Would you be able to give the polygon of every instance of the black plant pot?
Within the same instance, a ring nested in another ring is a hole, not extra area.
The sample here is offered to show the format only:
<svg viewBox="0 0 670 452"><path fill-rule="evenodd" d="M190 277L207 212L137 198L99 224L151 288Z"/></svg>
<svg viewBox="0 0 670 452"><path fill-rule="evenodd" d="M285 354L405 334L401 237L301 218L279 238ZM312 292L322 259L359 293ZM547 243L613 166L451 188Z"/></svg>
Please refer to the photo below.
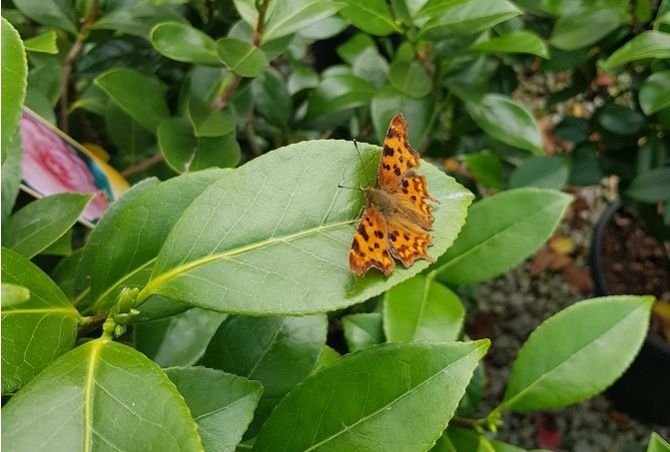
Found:
<svg viewBox="0 0 670 452"><path fill-rule="evenodd" d="M612 401L615 408L632 416L644 422L665 425L670 425L670 344L648 334L640 352L627 370L606 392L606 396ZM597 296L615 295L608 290L603 272L601 254L603 233L616 212L622 209L621 202L614 203L605 211L597 224L592 242L590 257L590 268Z"/></svg>

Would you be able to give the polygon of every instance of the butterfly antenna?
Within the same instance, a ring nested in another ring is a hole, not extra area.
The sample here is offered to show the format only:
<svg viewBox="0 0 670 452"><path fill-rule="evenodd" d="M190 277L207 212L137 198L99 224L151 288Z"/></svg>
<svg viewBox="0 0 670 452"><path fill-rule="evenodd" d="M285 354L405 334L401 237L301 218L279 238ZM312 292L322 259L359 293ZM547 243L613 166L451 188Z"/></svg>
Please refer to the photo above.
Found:
<svg viewBox="0 0 670 452"><path fill-rule="evenodd" d="M365 167L360 149L359 149L357 140L353 137L353 143L356 149L357 153L361 166L361 170L364 172L366 180L367 186L371 186L372 184L369 179L367 172L365 172Z"/></svg>

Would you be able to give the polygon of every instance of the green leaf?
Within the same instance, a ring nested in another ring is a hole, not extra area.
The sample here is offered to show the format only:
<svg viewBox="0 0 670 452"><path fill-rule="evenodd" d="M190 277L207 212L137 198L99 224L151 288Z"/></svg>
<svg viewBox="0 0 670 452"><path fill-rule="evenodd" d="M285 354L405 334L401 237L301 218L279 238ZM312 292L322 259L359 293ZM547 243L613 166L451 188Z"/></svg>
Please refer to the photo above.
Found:
<svg viewBox="0 0 670 452"><path fill-rule="evenodd" d="M234 452L244 433L253 418L254 411L263 392L263 388L260 383L216 370L199 367L174 367L165 370L166 374L170 378L184 398L190 409L192 415L197 422L200 435L205 450L223 452Z"/></svg>
<svg viewBox="0 0 670 452"><path fill-rule="evenodd" d="M670 33L666 33L658 31L645 31L632 39L616 51L605 61L604 66L607 70L630 62L648 59L657 59L670 58Z"/></svg>
<svg viewBox="0 0 670 452"><path fill-rule="evenodd" d="M75 223L93 197L91 194L61 193L42 198L32 202L13 214L5 225L6 235L3 245L24 256L30 258L38 254L65 234Z"/></svg>
<svg viewBox="0 0 670 452"><path fill-rule="evenodd" d="M302 28L298 32L298 36L310 41L323 40L331 38L339 34L349 26L349 22L338 15L334 15L312 23Z"/></svg>
<svg viewBox="0 0 670 452"><path fill-rule="evenodd" d="M252 81L251 88L257 110L271 123L283 129L285 129L291 120L293 115L293 110L292 101L286 85L278 72L272 69L269 69L261 74Z"/></svg>
<svg viewBox="0 0 670 452"><path fill-rule="evenodd" d="M435 446L431 451L434 452L493 452L490 450L480 449L481 442L486 440L482 434L472 429L461 427L454 425L449 425L437 442Z"/></svg>
<svg viewBox="0 0 670 452"><path fill-rule="evenodd" d="M159 148L164 157L167 164L178 173L201 170L213 167L233 167L239 162L241 155L240 147L236 140L236 136L234 131L222 136L207 137L207 136L198 137L194 135L193 128L189 121L184 118L174 117L161 122L157 131L157 136Z"/></svg>
<svg viewBox="0 0 670 452"><path fill-rule="evenodd" d="M315 366L322 351L326 339L327 325L325 316L287 317L238 317L228 318L212 338L202 361L205 366L219 369L261 382L264 389L250 432L255 432L278 402L297 384L307 377Z"/></svg>
<svg viewBox="0 0 670 452"><path fill-rule="evenodd" d="M107 71L94 80L95 85L105 92L114 103L145 128L155 134L161 121L169 118L169 113L165 98L165 88L156 78L144 75L132 69L126 68L116 68Z"/></svg>
<svg viewBox="0 0 670 452"><path fill-rule="evenodd" d="M571 196L554 190L523 188L502 192L478 202L468 211L468 220L453 246L438 261L434 268L437 274L436 279L447 284L465 284L485 281L505 272L533 253L550 237L571 200Z"/></svg>
<svg viewBox="0 0 670 452"><path fill-rule="evenodd" d="M70 0L15 0L13 3L24 15L38 23L45 26L49 26L65 30L71 33L75 34L78 28L77 25L78 21L74 7L74 3Z"/></svg>
<svg viewBox="0 0 670 452"><path fill-rule="evenodd" d="M546 410L565 406L582 401L598 393L614 382L632 362L646 335L654 297L624 296L613 296L586 300L575 304L544 321L530 336L521 349L512 369L503 401L495 411L510 410Z"/></svg>
<svg viewBox="0 0 670 452"><path fill-rule="evenodd" d="M17 132L22 108L26 93L27 79L27 63L22 41L18 33L6 19L1 17L1 32L1 89L3 94L1 100L1 159L4 164L13 137Z"/></svg>
<svg viewBox="0 0 670 452"><path fill-rule="evenodd" d="M634 135L639 133L646 124L645 117L637 111L632 109L612 102L607 104L598 110L594 116L596 121L602 128L611 133L617 135Z"/></svg>
<svg viewBox="0 0 670 452"><path fill-rule="evenodd" d="M162 367L195 365L204 354L210 340L227 315L197 308L192 308L187 311L165 320L141 323L134 325L135 348L142 352ZM167 322L167 326L162 324Z"/></svg>
<svg viewBox="0 0 670 452"><path fill-rule="evenodd" d="M0 205L2 217L2 224L6 224L9 218L19 191L20 184L22 177L22 153L20 137L20 133L15 133L13 137L9 142L6 157L2 164L0 181L1 183L1 200ZM6 227L0 228L3 244L6 239Z"/></svg>
<svg viewBox="0 0 670 452"><path fill-rule="evenodd" d="M656 432L652 432L647 450L647 452L666 452L670 451L670 444L666 441Z"/></svg>
<svg viewBox="0 0 670 452"><path fill-rule="evenodd" d="M62 356L12 398L3 409L2 443L11 444L14 451L33 451L45 448L53 450L162 450L203 451L195 422L183 398L162 370L142 354L129 347L104 339L97 339L88 342Z"/></svg>
<svg viewBox="0 0 670 452"><path fill-rule="evenodd" d="M626 191L626 195L638 201L643 202L654 203L664 201L670 199L670 167L664 167L652 170L636 177L632 182Z"/></svg>
<svg viewBox="0 0 670 452"><path fill-rule="evenodd" d="M546 59L550 57L546 46L544 42L539 36L534 33L522 30L509 33L477 43L470 48L470 50L487 53L524 53L536 55Z"/></svg>
<svg viewBox="0 0 670 452"><path fill-rule="evenodd" d="M138 158L145 154L145 152L151 148L155 148L156 143L156 139L154 135L143 127L129 115L115 104L108 101L104 114L106 130L109 139L123 156L124 160L130 165L137 163Z"/></svg>
<svg viewBox="0 0 670 452"><path fill-rule="evenodd" d="M464 161L470 171L478 182L487 187L494 188L500 188L502 183L502 163L499 157L495 154L487 151L477 153L467 154Z"/></svg>
<svg viewBox="0 0 670 452"><path fill-rule="evenodd" d="M233 72L243 77L255 77L266 69L270 65L263 51L247 42L232 38L222 38L217 41L217 46L219 57L229 68Z"/></svg>
<svg viewBox="0 0 670 452"><path fill-rule="evenodd" d="M29 300L31 296L30 290L22 286L14 284L2 282L2 295L0 299L2 306L3 310L7 308L16 306L25 302Z"/></svg>
<svg viewBox="0 0 670 452"><path fill-rule="evenodd" d="M56 358L74 346L80 316L62 292L48 276L24 257L3 247L2 252L2 266L3 300L6 283L24 287L29 291L30 299L22 303L8 306L2 303L2 394L12 392L23 386ZM3 422L7 419L3 412Z"/></svg>
<svg viewBox="0 0 670 452"><path fill-rule="evenodd" d="M426 70L417 62L411 62L397 61L392 64L389 69L388 78L392 86L401 92L411 97L420 98L427 96L432 91L432 82Z"/></svg>
<svg viewBox="0 0 670 452"><path fill-rule="evenodd" d="M453 35L470 35L494 26L522 13L514 4L506 0L472 0L464 3L458 2L455 7L448 8L443 14L434 16L420 29L420 36L429 39L439 39Z"/></svg>
<svg viewBox="0 0 670 452"><path fill-rule="evenodd" d="M55 256L66 256L70 255L73 251L72 246L72 229L69 230L46 248L39 253L41 254Z"/></svg>
<svg viewBox="0 0 670 452"><path fill-rule="evenodd" d="M415 99L404 95L391 87L387 87L381 90L375 95L370 104L370 113L376 136L379 143L382 143L387 132L391 119L397 112L401 112L409 118L411 118L412 123L409 129L409 142L418 148L424 140L428 131L429 124L435 107L434 97L428 96L421 99Z"/></svg>
<svg viewBox="0 0 670 452"><path fill-rule="evenodd" d="M113 30L121 33L148 39L151 29L156 25L163 22L186 22L183 16L166 5L155 4L158 2L140 1L130 2L121 1L117 2L106 2L107 6L111 4L115 8L105 12L105 14L92 24L91 29Z"/></svg>
<svg viewBox="0 0 670 452"><path fill-rule="evenodd" d="M525 108L508 97L498 94L491 93L475 98L464 98L466 109L476 124L490 136L503 142L519 148L538 153L544 152L539 128L531 113Z"/></svg>
<svg viewBox="0 0 670 452"><path fill-rule="evenodd" d="M350 352L354 352L370 346L384 342L384 333L382 327L382 318L380 313L375 312L371 313L360 313L343 316L341 320L345 339L348 348Z"/></svg>
<svg viewBox="0 0 670 452"><path fill-rule="evenodd" d="M555 156L533 156L525 159L511 174L509 184L510 188L529 187L545 188L559 190L563 188L567 182L569 174L569 167L567 161L563 158Z"/></svg>
<svg viewBox="0 0 670 452"><path fill-rule="evenodd" d="M388 64L386 60L379 52L376 48L368 47L354 60L352 67L352 74L368 81L374 85L377 89L385 86L388 72Z"/></svg>
<svg viewBox="0 0 670 452"><path fill-rule="evenodd" d="M649 116L670 106L670 70L664 70L651 75L641 84L639 95L639 103L641 108L645 115Z"/></svg>
<svg viewBox="0 0 670 452"><path fill-rule="evenodd" d="M465 311L458 296L447 287L434 280L433 276L419 275L394 287L386 293L384 301L384 329L386 337L389 342L444 342L456 340L461 332L465 316Z"/></svg>
<svg viewBox="0 0 670 452"><path fill-rule="evenodd" d="M345 5L340 11L341 15L356 27L367 33L378 36L385 36L391 33L400 31L399 27L395 22L392 16L391 10L388 4L385 0L367 0L363 2L355 0L346 0Z"/></svg>
<svg viewBox="0 0 670 452"><path fill-rule="evenodd" d="M265 42L298 32L300 30L307 27L335 14L341 6L338 2L330 0L293 0L290 2L274 2L266 21L263 36L263 42Z"/></svg>
<svg viewBox="0 0 670 452"><path fill-rule="evenodd" d="M189 304L228 313L288 315L330 311L364 301L425 269L428 261L415 262L409 269L397 267L389 278L373 271L363 278L354 276L347 266L349 246L363 206L363 194L357 191L340 189L337 185L360 186L374 179L381 148L360 144L362 167L356 149L350 141L316 140L291 145L258 158L229 173L213 184L183 213L164 244L153 270L152 278L140 295L140 301L153 294L161 294ZM433 245L429 250L431 256L438 257L448 248L463 224L466 208L473 196L450 177L425 162L418 171L426 176L431 195L442 203L435 208ZM250 291L248 280L264 281Z"/></svg>
<svg viewBox="0 0 670 452"><path fill-rule="evenodd" d="M369 104L376 90L372 84L365 80L351 75L339 75L323 79L319 85L310 93L308 104L307 119L313 119L327 114L341 111Z"/></svg>
<svg viewBox="0 0 670 452"><path fill-rule="evenodd" d="M53 30L25 40L24 43L25 49L28 51L41 53L54 54L58 54L57 37L57 33Z"/></svg>
<svg viewBox="0 0 670 452"><path fill-rule="evenodd" d="M477 363L487 350L489 342L485 341L443 344L390 344L368 348L344 357L310 377L287 396L275 409L261 430L254 445L254 451L277 450L312 450L316 449L386 451L390 443L398 450L423 450L437 439L453 414ZM413 414L422 413L420 419Z"/></svg>
<svg viewBox="0 0 670 452"><path fill-rule="evenodd" d="M335 350L327 345L325 345L322 352L319 357L319 359L312 373L316 372L322 368L327 367L342 356Z"/></svg>
<svg viewBox="0 0 670 452"><path fill-rule="evenodd" d="M155 49L164 56L177 61L203 65L218 66L222 64L218 56L217 45L215 41L206 34L195 28L187 24L180 22L164 22L155 26L150 33L150 40Z"/></svg>
<svg viewBox="0 0 670 452"><path fill-rule="evenodd" d="M580 12L576 14L563 16L557 20L552 33L551 39L551 43L554 47L565 50L574 50L591 46L599 41L620 26L623 22L623 18L619 11L615 9L599 8L593 10Z"/></svg>
<svg viewBox="0 0 670 452"><path fill-rule="evenodd" d="M340 45L336 48L336 52L340 58L350 65L353 65L357 58L364 52L369 49L376 49L376 45L372 38L367 34L358 32L344 43Z"/></svg>
<svg viewBox="0 0 670 452"><path fill-rule="evenodd" d="M229 134L235 130L235 120L229 112L220 110L213 107L208 103L194 97L188 101L188 117L193 127L193 135L196 137L218 137Z"/></svg>
<svg viewBox="0 0 670 452"><path fill-rule="evenodd" d="M300 66L296 66L293 70L288 79L287 88L290 95L296 94L296 93L305 89L313 88L317 86L319 82L319 75L311 68Z"/></svg>

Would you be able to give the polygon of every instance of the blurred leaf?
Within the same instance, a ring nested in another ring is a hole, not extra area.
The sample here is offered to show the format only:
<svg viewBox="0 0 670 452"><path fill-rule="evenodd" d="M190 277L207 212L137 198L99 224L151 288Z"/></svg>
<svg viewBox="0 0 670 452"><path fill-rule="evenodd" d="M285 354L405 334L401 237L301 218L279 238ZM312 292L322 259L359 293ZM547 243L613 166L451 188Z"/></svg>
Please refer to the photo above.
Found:
<svg viewBox="0 0 670 452"><path fill-rule="evenodd" d="M43 53L53 54L57 54L59 50L56 42L57 38L57 33L54 31L50 31L25 40L24 44L26 51L38 52Z"/></svg>
<svg viewBox="0 0 670 452"><path fill-rule="evenodd" d="M257 110L271 123L283 129L285 129L292 119L293 113L293 107L290 95L286 84L279 73L273 69L269 69L261 74L252 81L251 86L252 91Z"/></svg>
<svg viewBox="0 0 670 452"><path fill-rule="evenodd" d="M196 419L200 436L205 450L223 452L235 452L236 448L253 417L254 410L263 391L262 384L216 370L199 367L173 367L164 371L176 386L188 405L192 415Z"/></svg>
<svg viewBox="0 0 670 452"><path fill-rule="evenodd" d="M384 331L388 342L444 342L453 341L457 339L462 329L465 316L465 311L457 295L445 286L434 280L432 276L418 275L392 288L386 293L384 303Z"/></svg>
<svg viewBox="0 0 670 452"><path fill-rule="evenodd" d="M431 451L434 452L494 452L489 448L481 448L482 441L486 441L482 434L472 429L453 425L449 425L440 437Z"/></svg>
<svg viewBox="0 0 670 452"><path fill-rule="evenodd" d="M467 284L485 281L501 274L516 265L536 251L552 234L572 198L566 194L552 190L529 188L523 188L506 191L484 199L473 205L468 212L468 220L454 244L435 264L436 279L447 284ZM497 221L489 221L493 217Z"/></svg>
<svg viewBox="0 0 670 452"><path fill-rule="evenodd" d="M334 362L342 356L335 350L327 345L325 345L317 363L314 369L313 368L313 373L318 371L323 368L328 366Z"/></svg>
<svg viewBox="0 0 670 452"><path fill-rule="evenodd" d="M488 152L467 154L465 157L465 163L477 181L487 187L494 188L500 188L502 183L502 163L499 157L495 154Z"/></svg>
<svg viewBox="0 0 670 452"><path fill-rule="evenodd" d="M348 27L349 23L341 17L334 15L320 20L300 29L298 35L308 40L322 40L334 37Z"/></svg>
<svg viewBox="0 0 670 452"><path fill-rule="evenodd" d="M573 305L544 321L530 336L521 349L512 369L503 401L494 411L513 410L519 411L552 409L580 402L598 393L614 382L628 367L639 350L646 335L654 297L612 296L582 301Z"/></svg>
<svg viewBox="0 0 670 452"><path fill-rule="evenodd" d="M187 23L183 16L166 5L162 5L155 2L142 0L126 2L122 1L116 4L116 8L108 11L93 23L91 27L92 30L100 29L107 30L111 30L138 37L148 39L151 29L156 25L163 22L180 22Z"/></svg>
<svg viewBox="0 0 670 452"><path fill-rule="evenodd" d="M608 103L597 111L595 115L595 119L599 125L609 132L618 135L634 135L639 132L645 126L646 121L643 115L636 111L624 106L613 103Z"/></svg>
<svg viewBox="0 0 670 452"><path fill-rule="evenodd" d="M383 143L391 119L395 113L402 112L410 120L409 134L409 142L414 144L417 148L421 145L429 131L428 126L435 107L434 97L428 96L421 99L415 99L404 95L390 87L386 87L378 92L372 100L370 104L370 113L376 136L379 143Z"/></svg>
<svg viewBox="0 0 670 452"><path fill-rule="evenodd" d="M85 53L79 55L76 64L77 77L82 78L94 78L108 70L120 67L127 67L144 74L154 74L166 63L165 58L157 52L147 40L131 36L122 36L105 40L97 44Z"/></svg>
<svg viewBox="0 0 670 452"><path fill-rule="evenodd" d="M119 68L110 70L95 78L94 83L109 96L110 100L136 121L152 133L156 133L160 123L169 117L169 113L165 98L165 87L154 77L147 76L128 68Z"/></svg>
<svg viewBox="0 0 670 452"><path fill-rule="evenodd" d="M193 133L195 137L217 137L229 134L235 130L235 121L233 117L229 112L212 107L212 105L197 98L191 98L188 103L188 117L193 127Z"/></svg>
<svg viewBox="0 0 670 452"><path fill-rule="evenodd" d="M2 92L1 105L1 161L5 162L12 137L17 133L22 108L26 92L28 67L22 41L18 33L4 17L1 20L1 56L2 60L1 69L1 88Z"/></svg>
<svg viewBox="0 0 670 452"><path fill-rule="evenodd" d="M341 320L345 339L349 351L354 352L370 346L384 342L384 333L382 327L382 317L380 313L374 312L372 313L360 313L343 316Z"/></svg>
<svg viewBox="0 0 670 452"><path fill-rule="evenodd" d="M2 248L2 271L3 293L2 320L2 395L21 388L59 356L73 347L77 334L77 327L81 317L55 283L41 270L24 257L8 249ZM11 284L22 287L29 291L29 299L19 304L7 305L4 299L5 284ZM6 407L3 407L3 422L6 421Z"/></svg>
<svg viewBox="0 0 670 452"><path fill-rule="evenodd" d="M357 58L368 48L376 49L374 41L368 34L362 33L357 33L343 44L339 45L336 50L337 54L346 62L353 65Z"/></svg>
<svg viewBox="0 0 670 452"><path fill-rule="evenodd" d="M231 71L243 77L254 77L261 73L268 67L269 63L263 51L247 42L232 38L220 38L217 42L219 58L224 61Z"/></svg>
<svg viewBox="0 0 670 452"><path fill-rule="evenodd" d="M104 116L106 129L109 140L113 143L123 160L128 166L136 163L139 157L149 148L155 147L156 141L155 136L141 126L138 122L133 119L118 106L110 102L107 106Z"/></svg>
<svg viewBox="0 0 670 452"><path fill-rule="evenodd" d="M15 133L13 139L10 140L5 161L2 163L0 180L1 184L1 199L0 206L2 214L2 223L5 227L0 228L3 243L5 242L7 233L6 225L11 213L17 197L22 176L22 153L20 137L20 133Z"/></svg>
<svg viewBox="0 0 670 452"><path fill-rule="evenodd" d="M591 144L587 144L576 149L572 152L569 175L569 183L575 185L585 186L598 184L603 177L603 173L601 169L595 145Z"/></svg>
<svg viewBox="0 0 670 452"><path fill-rule="evenodd" d="M533 156L525 159L511 174L508 188L531 187L546 188L550 189L561 190L567 182L569 173L569 168L568 163L565 159L555 156Z"/></svg>
<svg viewBox="0 0 670 452"><path fill-rule="evenodd" d="M300 66L296 66L290 74L287 84L287 88L290 95L296 94L296 93L305 89L313 88L317 86L319 82L319 75L311 68Z"/></svg>
<svg viewBox="0 0 670 452"><path fill-rule="evenodd" d="M367 81L357 77L349 75L341 75L323 79L315 89L310 93L307 113L305 118L309 119L316 118L323 115L353 108L368 104L375 92L374 87Z"/></svg>
<svg viewBox="0 0 670 452"><path fill-rule="evenodd" d="M29 300L31 296L30 290L25 287L15 284L3 282L1 286L2 291L0 301L1 301L3 310L10 307L15 307Z"/></svg>
<svg viewBox="0 0 670 452"><path fill-rule="evenodd" d="M586 119L569 116L565 116L553 129L553 131L556 136L562 140L569 141L575 143L579 143L587 141L591 131L589 122Z"/></svg>
<svg viewBox="0 0 670 452"><path fill-rule="evenodd" d="M484 355L489 344L488 340L474 342L439 344L389 344L370 348L345 356L308 378L278 405L262 428L254 445L254 451L283 450L309 450L321 447L333 450L356 450L385 451L390 443L397 450L422 450L436 440L453 414L478 361ZM419 419L411 414L418 412L423 414Z"/></svg>
<svg viewBox="0 0 670 452"><path fill-rule="evenodd" d="M315 24L322 20L335 14L341 6L338 2L330 0L293 0L289 2L278 1L274 2L270 12L267 17L263 34L263 42L278 38L295 33L302 29Z"/></svg>
<svg viewBox="0 0 670 452"><path fill-rule="evenodd" d="M629 62L654 58L659 59L666 58L670 58L670 33L665 33L658 31L645 31L635 37L613 53L604 63L604 68L611 69Z"/></svg>
<svg viewBox="0 0 670 452"><path fill-rule="evenodd" d="M670 199L670 167L664 167L651 170L635 178L626 191L626 195L638 201L643 202L654 203L664 201Z"/></svg>
<svg viewBox="0 0 670 452"><path fill-rule="evenodd" d="M656 432L652 432L647 450L647 452L666 452L670 451L670 444L666 441Z"/></svg>
<svg viewBox="0 0 670 452"><path fill-rule="evenodd" d="M645 115L649 116L657 112L670 106L670 70L664 70L651 75L641 84L639 95L639 103L641 108Z"/></svg>
<svg viewBox="0 0 670 452"><path fill-rule="evenodd" d="M39 253L41 254L55 256L69 256L72 252L72 229L69 230L46 248Z"/></svg>
<svg viewBox="0 0 670 452"><path fill-rule="evenodd" d="M520 10L513 4L506 0L472 0L465 3L458 2L456 6L449 9L441 15L432 17L420 30L420 36L429 39L440 39L450 35L473 34L491 27L499 23L521 14Z"/></svg>
<svg viewBox="0 0 670 452"><path fill-rule="evenodd" d="M360 53L353 63L352 68L353 75L369 81L377 88L380 88L385 85L388 71L389 69L387 61L382 57L377 49L372 47L368 47Z"/></svg>
<svg viewBox="0 0 670 452"><path fill-rule="evenodd" d="M12 215L4 226L6 230L2 245L30 259L49 246L69 230L80 216L93 196L92 194L60 193L35 200Z"/></svg>
<svg viewBox="0 0 670 452"><path fill-rule="evenodd" d="M506 34L477 43L471 47L471 50L488 53L524 53L533 54L548 59L549 55L547 48L543 40L536 34L526 31L518 31Z"/></svg>
<svg viewBox="0 0 670 452"><path fill-rule="evenodd" d="M387 2L383 0L367 0L363 2L355 0L345 0L345 5L340 11L341 15L356 27L367 33L378 36L385 36L391 33L401 31L392 16L391 10Z"/></svg>
<svg viewBox="0 0 670 452"><path fill-rule="evenodd" d="M38 23L45 26L49 26L64 30L74 34L78 31L78 20L72 0L14 0L14 4L24 15Z"/></svg>
<svg viewBox="0 0 670 452"><path fill-rule="evenodd" d="M420 98L427 96L432 91L432 85L430 77L424 68L417 62L405 62L401 61L392 63L389 69L388 78L392 86L401 92L411 97Z"/></svg>
<svg viewBox="0 0 670 452"><path fill-rule="evenodd" d="M222 64L218 55L216 42L206 34L191 26L181 22L166 22L160 23L151 30L150 35L151 42L156 50L163 55L174 60L189 63L205 65L218 66Z"/></svg>
<svg viewBox="0 0 670 452"><path fill-rule="evenodd" d="M480 409L479 407L486 390L487 390L489 383L486 374L484 361L480 361L478 365L474 371L473 376L466 388L465 394L458 404L457 415L465 417L476 417L481 415Z"/></svg>
<svg viewBox="0 0 670 452"><path fill-rule="evenodd" d="M614 9L606 9L598 8L590 11L586 11L573 15L568 15L560 17L556 22L551 37L551 41L552 45L560 49L567 50L574 50L591 46L599 41L620 26L623 22L620 12Z"/></svg>
<svg viewBox="0 0 670 452"><path fill-rule="evenodd" d="M643 174L647 173L653 169L664 166L668 155L666 148L661 140L651 139L649 141L639 148L636 168L638 177Z"/></svg>

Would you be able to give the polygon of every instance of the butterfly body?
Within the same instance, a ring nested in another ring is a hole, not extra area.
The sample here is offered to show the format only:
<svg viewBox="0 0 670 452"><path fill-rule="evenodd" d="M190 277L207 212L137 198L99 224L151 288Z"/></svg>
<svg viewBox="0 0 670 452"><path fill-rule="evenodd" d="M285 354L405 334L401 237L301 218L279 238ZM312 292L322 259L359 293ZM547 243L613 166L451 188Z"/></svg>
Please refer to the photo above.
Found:
<svg viewBox="0 0 670 452"><path fill-rule="evenodd" d="M425 177L414 172L419 165L419 155L407 142L407 124L400 113L393 117L386 136L377 174L377 186L364 189L366 204L361 221L354 235L349 255L350 271L362 277L370 268L375 267L388 276L395 266L394 259L398 259L405 267L409 267L416 259L434 260L427 254L427 248L431 245L432 239L431 233L433 220L432 206L426 202L433 199L427 192Z"/></svg>

